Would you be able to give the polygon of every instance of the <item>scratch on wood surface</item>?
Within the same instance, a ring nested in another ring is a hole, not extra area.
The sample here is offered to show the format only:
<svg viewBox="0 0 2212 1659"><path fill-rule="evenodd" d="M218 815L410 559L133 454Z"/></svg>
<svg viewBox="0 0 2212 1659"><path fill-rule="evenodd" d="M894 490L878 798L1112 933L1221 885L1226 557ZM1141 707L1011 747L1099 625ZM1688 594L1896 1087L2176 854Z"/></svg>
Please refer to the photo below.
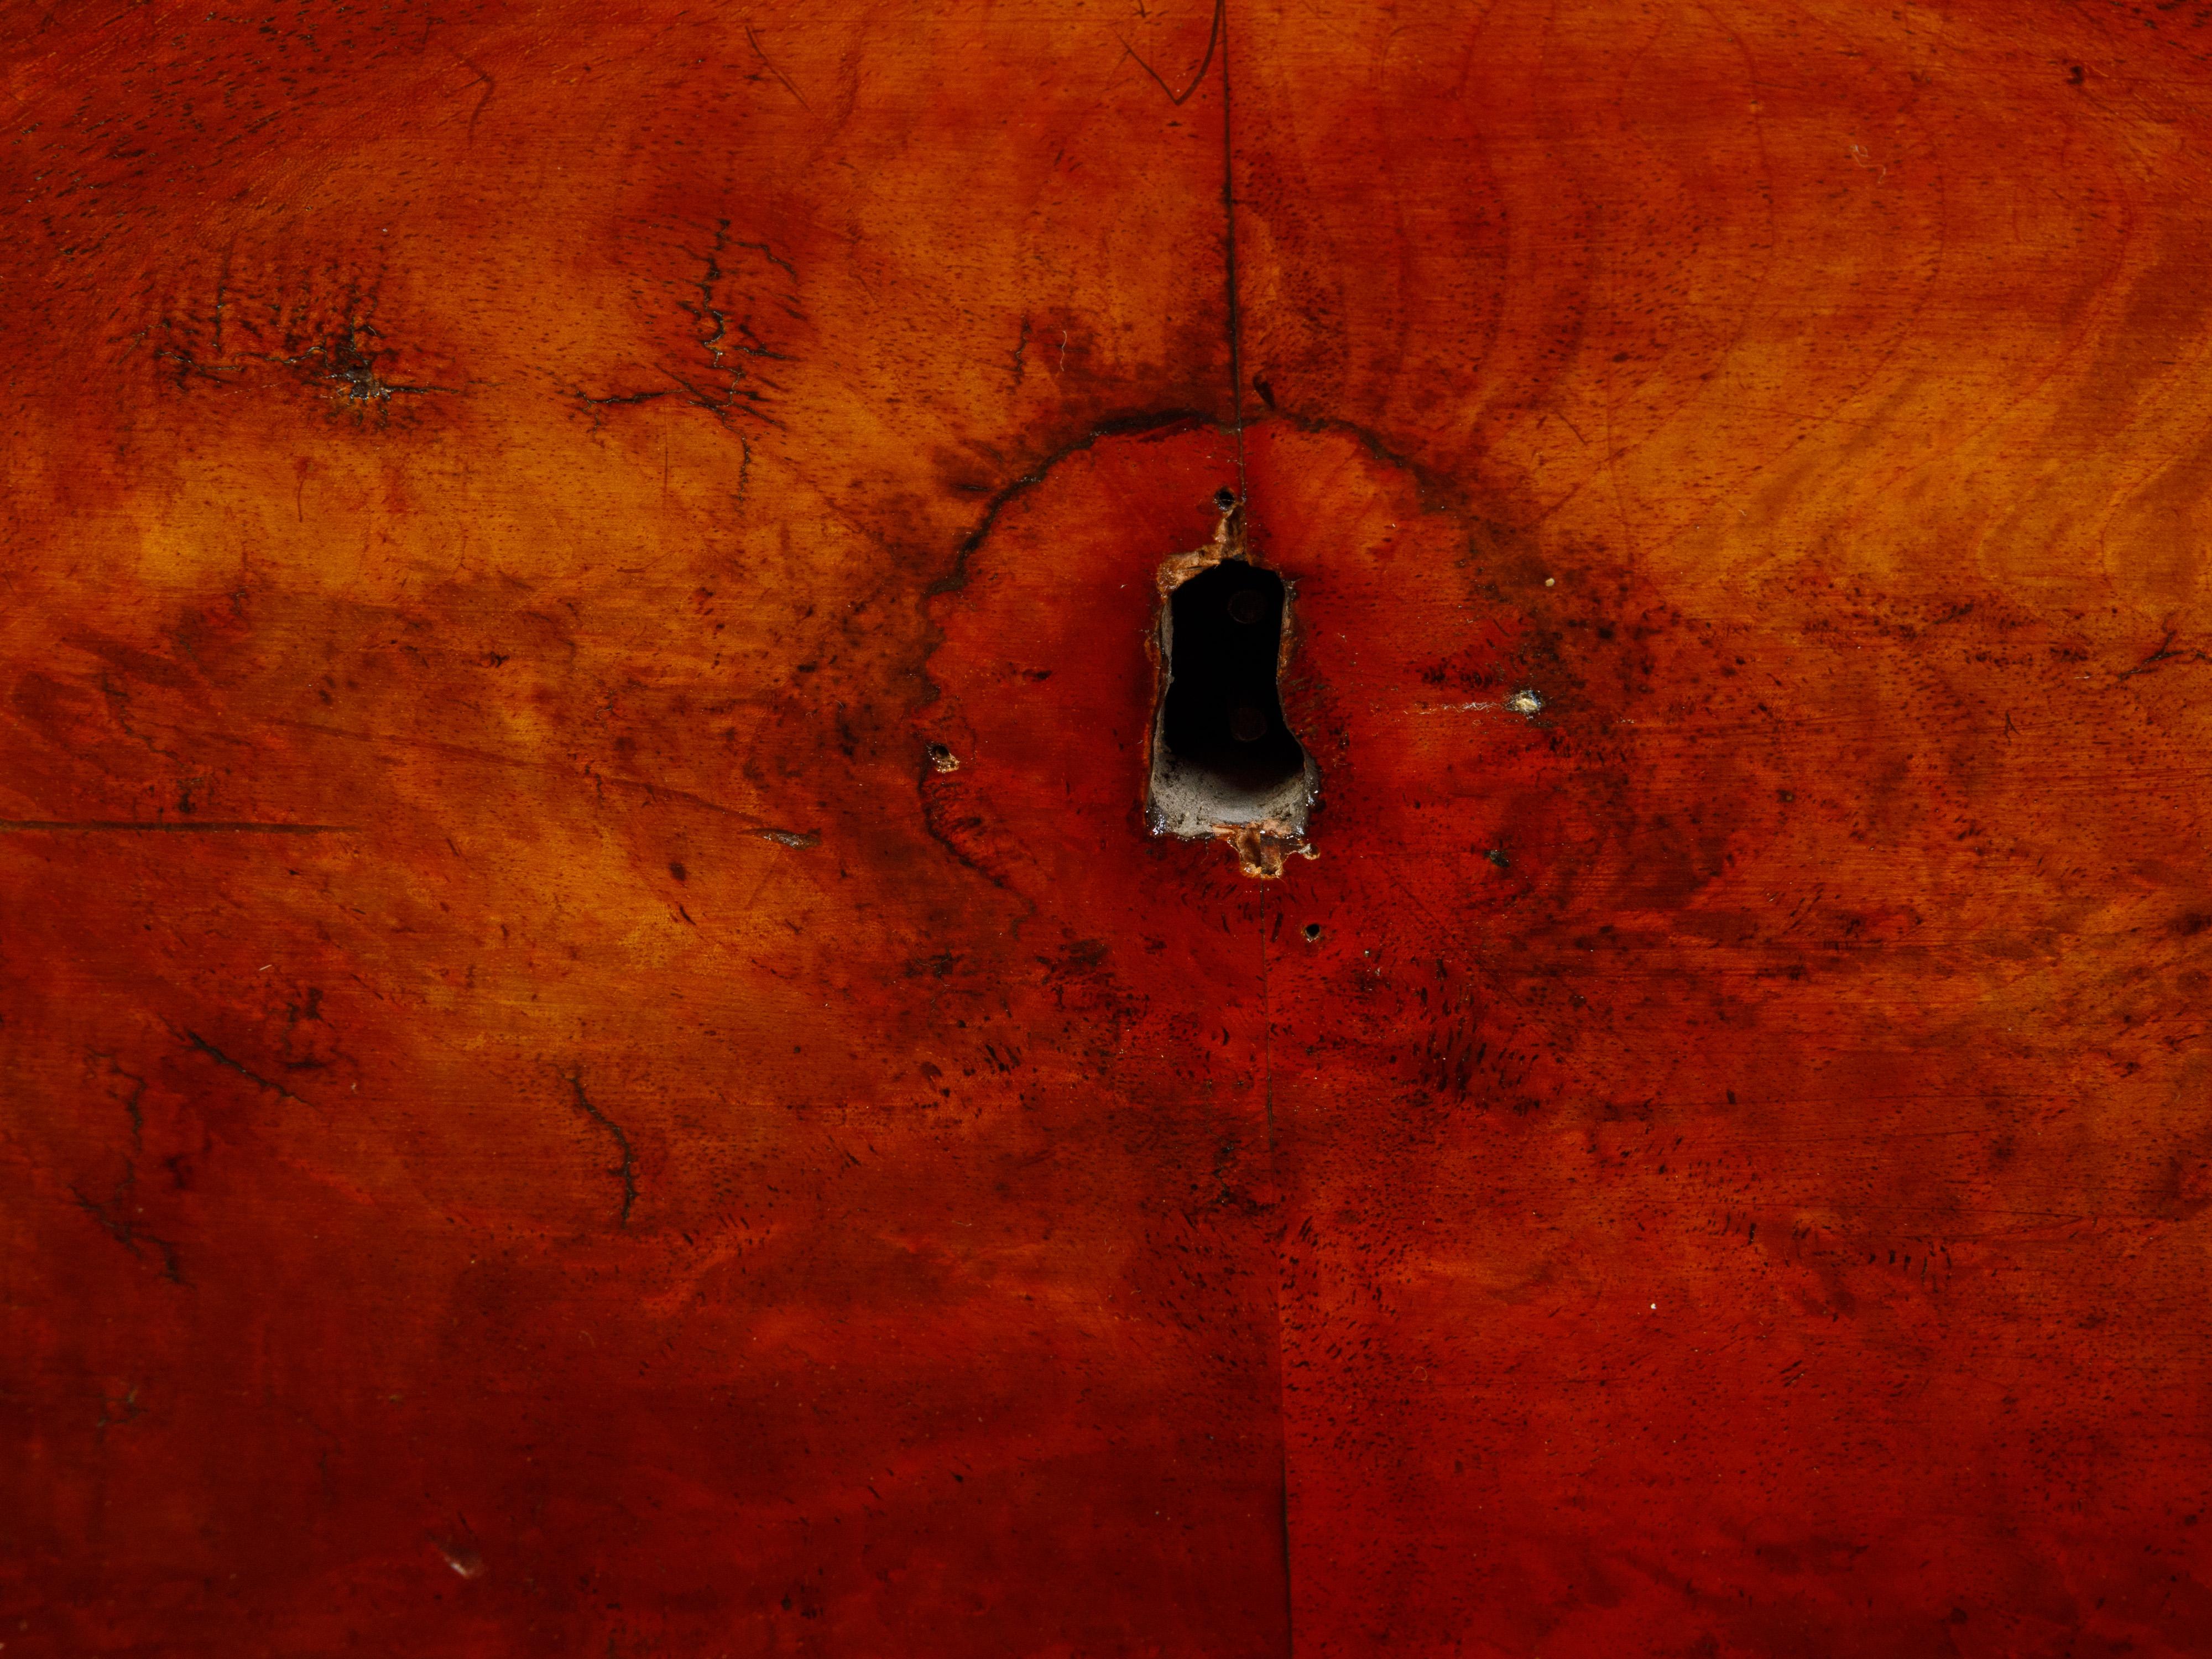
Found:
<svg viewBox="0 0 2212 1659"><path fill-rule="evenodd" d="M145 1231L135 1219L143 1210L137 1199L137 1161L143 1151L144 1118L143 1103L147 1085L144 1077L125 1071L110 1054L95 1054L108 1062L112 1074L132 1085L131 1093L122 1103L129 1125L129 1147L124 1156L122 1174L113 1182L108 1200L104 1204L72 1182L68 1189L80 1207L134 1257L143 1258L141 1243L153 1246L161 1255L163 1277L173 1284L184 1285L178 1250L173 1242Z"/></svg>
<svg viewBox="0 0 2212 1659"><path fill-rule="evenodd" d="M1124 37L1116 36L1125 48L1125 57L1133 60L1177 107L1182 106L1203 82L1218 49L1224 21L1224 0L1217 0L1212 14L1205 53L1190 82L1178 94Z"/></svg>
<svg viewBox="0 0 2212 1659"><path fill-rule="evenodd" d="M806 100L787 76L768 57L750 22L745 21L742 26L748 41L763 64L775 78L805 108L811 110Z"/></svg>
<svg viewBox="0 0 2212 1659"><path fill-rule="evenodd" d="M454 51L453 54L456 61L472 72L483 89L471 110L467 121L466 134L468 142L472 145L478 120L496 91L496 81L478 64L465 55Z"/></svg>
<svg viewBox="0 0 2212 1659"><path fill-rule="evenodd" d="M580 1081L580 1073L574 1073L568 1078L578 1109L610 1134L620 1152L619 1162L607 1171L619 1177L623 1195L617 1225L625 1229L638 1194L634 1152L627 1134L592 1101Z"/></svg>
<svg viewBox="0 0 2212 1659"><path fill-rule="evenodd" d="M195 1032L186 1029L182 1034L191 1048L212 1060L219 1065L244 1077L262 1089L296 1103L309 1104L306 1100L283 1086L252 1070L218 1048Z"/></svg>
<svg viewBox="0 0 2212 1659"><path fill-rule="evenodd" d="M305 836L358 833L356 826L331 824L236 821L213 821L199 822L109 820L74 821L53 820L0 820L0 833L55 832L61 833L107 832L270 834Z"/></svg>

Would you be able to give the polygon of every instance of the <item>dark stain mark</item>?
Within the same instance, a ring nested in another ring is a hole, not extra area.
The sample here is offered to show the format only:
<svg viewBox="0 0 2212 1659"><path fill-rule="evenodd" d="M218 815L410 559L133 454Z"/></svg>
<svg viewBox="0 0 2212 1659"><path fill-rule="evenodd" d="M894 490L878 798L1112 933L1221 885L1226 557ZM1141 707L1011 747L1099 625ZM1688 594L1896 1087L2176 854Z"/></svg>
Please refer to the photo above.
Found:
<svg viewBox="0 0 2212 1659"><path fill-rule="evenodd" d="M664 389L599 397L594 397L580 392L572 394L581 403L594 407L604 407L616 405L635 405L652 401L669 395Z"/></svg>
<svg viewBox="0 0 2212 1659"><path fill-rule="evenodd" d="M343 388L343 397L356 403L387 404L394 394L418 395L452 392L454 388L392 382L383 380L375 368L376 361L391 353L363 349L361 339L382 337L372 325L352 321L343 334L333 335L322 344L280 361L296 368L319 358L317 367L321 376Z"/></svg>
<svg viewBox="0 0 2212 1659"><path fill-rule="evenodd" d="M754 334L749 316L735 320L736 338L732 338L732 323L720 298L719 286L727 274L720 261L732 248L756 251L796 281L795 269L773 253L766 242L732 241L729 234L731 220L718 219L712 245L705 254L681 250L702 264L702 274L690 283L699 293L697 302L678 301L678 307L692 317L697 325L697 343L708 356L709 369L724 380L720 388L703 387L678 374L670 375L691 403L726 422L732 412L747 414L772 427L781 424L761 408L763 392L744 383L753 378L740 365L726 361L732 352L756 359L789 362L789 355L769 349ZM763 380L769 390L780 389ZM634 398L604 401L639 401Z"/></svg>
<svg viewBox="0 0 2212 1659"><path fill-rule="evenodd" d="M2159 647L2132 667L2118 673L2115 678L2123 680L2150 671L2160 665L2170 661L2187 660L2202 663L2211 659L2203 650L2177 651L2172 648L2176 633L2169 629Z"/></svg>
<svg viewBox="0 0 2212 1659"><path fill-rule="evenodd" d="M188 349L172 346L156 347L153 354L155 360L173 364L173 383L179 391L185 391L192 380L204 380L219 385L227 384L221 377L243 373L242 365L203 362Z"/></svg>
<svg viewBox="0 0 2212 1659"><path fill-rule="evenodd" d="M127 1164L125 1175L119 1178L107 1204L103 1206L73 1184L68 1188L78 1205L135 1257L143 1258L141 1243L155 1247L160 1252L163 1277L172 1283L183 1285L179 1255L173 1243L137 1229L131 1219L131 1195L135 1184L135 1164Z"/></svg>
<svg viewBox="0 0 2212 1659"><path fill-rule="evenodd" d="M109 1427L130 1423L143 1413L137 1403L139 1389L133 1384L119 1397L102 1395L102 1413L94 1425L96 1434L104 1446L105 1431Z"/></svg>
<svg viewBox="0 0 2212 1659"><path fill-rule="evenodd" d="M155 359L173 365L173 382L181 392L195 379L231 386L238 382L223 378L242 374L248 364L258 363L288 368L306 383L319 383L331 391L340 404L366 405L386 412L393 397L455 393L459 387L391 381L381 375L376 365L393 352L365 343L381 339L380 331L357 313L316 343L287 352L244 351L229 354L235 361L204 362L188 347L172 343L155 349ZM216 318L217 356L225 356L222 342L222 313L227 301L219 287ZM174 331L174 319L165 319L165 326ZM286 344L295 344L296 337L288 336Z"/></svg>
<svg viewBox="0 0 2212 1659"><path fill-rule="evenodd" d="M625 1229L637 1195L634 1152L626 1133L601 1111L589 1097L580 1080L580 1073L569 1077L577 1106L589 1119L605 1129L614 1140L620 1154L620 1162L607 1171L617 1176L621 1182L623 1194L617 1225Z"/></svg>

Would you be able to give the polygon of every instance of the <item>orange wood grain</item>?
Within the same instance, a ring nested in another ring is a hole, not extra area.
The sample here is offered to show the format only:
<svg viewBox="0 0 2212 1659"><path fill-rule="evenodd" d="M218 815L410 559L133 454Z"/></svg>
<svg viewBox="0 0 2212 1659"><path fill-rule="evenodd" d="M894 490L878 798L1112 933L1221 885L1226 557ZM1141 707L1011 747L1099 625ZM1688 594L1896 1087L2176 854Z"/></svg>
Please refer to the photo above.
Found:
<svg viewBox="0 0 2212 1659"><path fill-rule="evenodd" d="M2205 794L2212 19L2182 8L1196 4L690 9L21 9L9 18L0 743L0 1637L8 1654L2055 1655L2212 1652L2208 1371ZM1156 568L1210 536L1224 486L1297 596L1285 707L1323 774L1311 859L1256 883L1219 847L1150 838L1141 816Z"/></svg>

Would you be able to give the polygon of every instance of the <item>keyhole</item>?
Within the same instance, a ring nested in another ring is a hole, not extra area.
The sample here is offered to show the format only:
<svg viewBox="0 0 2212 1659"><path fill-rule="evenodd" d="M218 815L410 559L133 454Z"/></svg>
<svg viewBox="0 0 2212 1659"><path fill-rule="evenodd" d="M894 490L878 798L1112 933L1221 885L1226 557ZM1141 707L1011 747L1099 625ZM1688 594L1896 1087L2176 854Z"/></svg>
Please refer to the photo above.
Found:
<svg viewBox="0 0 2212 1659"><path fill-rule="evenodd" d="M1240 825L1273 824L1291 836L1302 835L1312 788L1309 757L1285 720L1276 678L1281 653L1287 595L1281 576L1236 557L1212 564L1172 590L1160 633L1168 671L1157 730L1151 799L1156 828L1187 836L1212 836Z"/></svg>

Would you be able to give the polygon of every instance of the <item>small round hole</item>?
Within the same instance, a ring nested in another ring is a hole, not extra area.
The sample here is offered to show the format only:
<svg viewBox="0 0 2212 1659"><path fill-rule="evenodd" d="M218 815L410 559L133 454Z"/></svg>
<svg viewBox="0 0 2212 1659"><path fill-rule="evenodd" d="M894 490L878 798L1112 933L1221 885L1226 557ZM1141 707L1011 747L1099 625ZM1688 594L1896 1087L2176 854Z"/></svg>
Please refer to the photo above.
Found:
<svg viewBox="0 0 2212 1659"><path fill-rule="evenodd" d="M1317 923L1308 923L1303 929L1304 938L1310 943L1318 940L1322 934L1321 926Z"/></svg>

